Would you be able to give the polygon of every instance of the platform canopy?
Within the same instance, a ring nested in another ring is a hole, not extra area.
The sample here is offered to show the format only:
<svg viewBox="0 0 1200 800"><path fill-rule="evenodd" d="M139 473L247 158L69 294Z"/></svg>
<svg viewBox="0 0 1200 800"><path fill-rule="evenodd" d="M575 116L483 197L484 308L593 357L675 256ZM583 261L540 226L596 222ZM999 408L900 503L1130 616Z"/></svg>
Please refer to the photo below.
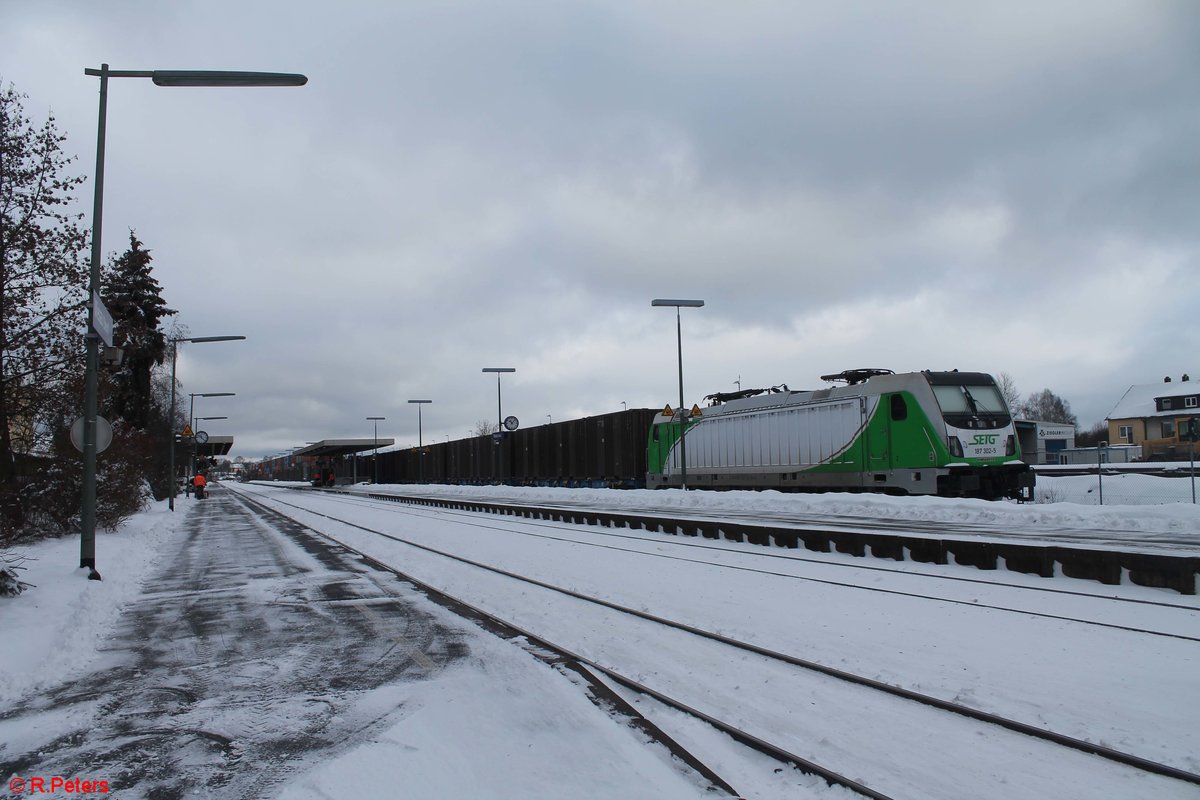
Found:
<svg viewBox="0 0 1200 800"><path fill-rule="evenodd" d="M211 435L206 443L202 444L198 443L195 446L197 455L203 457L223 456L228 454L232 448L234 443L234 436L229 436Z"/></svg>
<svg viewBox="0 0 1200 800"><path fill-rule="evenodd" d="M367 438L363 439L329 439L320 441L291 452L292 457L335 457L349 455L373 450L377 447L386 447L394 444L394 438Z"/></svg>

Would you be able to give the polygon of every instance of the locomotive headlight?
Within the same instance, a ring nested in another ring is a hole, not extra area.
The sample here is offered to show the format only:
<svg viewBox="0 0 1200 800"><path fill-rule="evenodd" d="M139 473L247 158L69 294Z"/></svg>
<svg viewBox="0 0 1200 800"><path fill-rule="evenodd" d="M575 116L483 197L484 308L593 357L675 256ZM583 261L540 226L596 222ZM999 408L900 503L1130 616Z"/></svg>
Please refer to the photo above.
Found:
<svg viewBox="0 0 1200 800"><path fill-rule="evenodd" d="M951 456L958 458L962 458L964 454L960 439L954 435L950 435L946 438Z"/></svg>
<svg viewBox="0 0 1200 800"><path fill-rule="evenodd" d="M1014 435L1010 434L1007 438L1005 452L1007 456L1013 456L1016 452L1016 440Z"/></svg>

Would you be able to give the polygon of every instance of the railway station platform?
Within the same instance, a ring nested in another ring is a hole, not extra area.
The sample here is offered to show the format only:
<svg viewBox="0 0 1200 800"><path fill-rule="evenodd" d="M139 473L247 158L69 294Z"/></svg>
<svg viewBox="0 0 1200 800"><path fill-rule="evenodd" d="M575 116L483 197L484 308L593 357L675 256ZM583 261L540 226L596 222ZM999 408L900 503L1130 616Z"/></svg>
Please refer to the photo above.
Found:
<svg viewBox="0 0 1200 800"><path fill-rule="evenodd" d="M579 685L522 649L437 605L390 573L376 569L298 524L239 498L216 482L206 500L180 499L177 512L148 511L139 530L101 535L96 550L105 581L89 581L73 572L79 541L59 540L36 545L27 580L35 585L16 598L1 598L0 637L23 645L0 683L0 767L10 788L60 776L104 785L112 797L220 796L306 798L338 796L577 797L650 796L674 798L707 796L695 777L674 765L668 755L591 702Z"/></svg>

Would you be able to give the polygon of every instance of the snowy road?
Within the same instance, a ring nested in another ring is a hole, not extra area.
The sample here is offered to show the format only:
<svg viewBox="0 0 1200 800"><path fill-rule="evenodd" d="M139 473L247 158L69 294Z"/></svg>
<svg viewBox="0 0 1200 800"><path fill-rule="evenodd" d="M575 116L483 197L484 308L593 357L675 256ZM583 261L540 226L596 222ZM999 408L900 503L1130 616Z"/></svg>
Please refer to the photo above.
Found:
<svg viewBox="0 0 1200 800"><path fill-rule="evenodd" d="M746 569L755 549L722 542L709 562L662 557L680 550L679 538L640 534L641 546L596 545L599 530L482 516L459 515L292 492L270 487L238 487L264 500L284 504L288 513L454 594L607 663L619 664L660 681L711 709L795 740L793 749L851 774L906 797L1195 797L1196 786L1142 775L1088 756L1053 749L1012 734L963 728L961 722L884 703L757 662L652 626L492 576L328 519L335 517L546 580L892 683L960 702L1195 772L1200 749L1190 712L1196 696L1200 628L1196 599L1138 587L1095 587L1092 593L1060 594L1023 587L961 582L839 565L815 565L807 558L770 571ZM917 597L916 584L936 599Z"/></svg>

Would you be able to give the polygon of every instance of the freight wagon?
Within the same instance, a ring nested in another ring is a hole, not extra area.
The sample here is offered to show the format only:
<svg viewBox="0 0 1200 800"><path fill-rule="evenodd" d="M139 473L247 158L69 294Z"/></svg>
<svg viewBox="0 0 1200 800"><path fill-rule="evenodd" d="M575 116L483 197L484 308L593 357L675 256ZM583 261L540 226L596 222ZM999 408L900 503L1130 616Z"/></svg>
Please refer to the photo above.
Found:
<svg viewBox="0 0 1200 800"><path fill-rule="evenodd" d="M1010 413L991 375L953 371L894 374L887 370L853 370L822 378L842 385L814 391L790 391L785 386L709 396L710 405L686 420L651 409L635 409L508 432L499 437L481 436L379 454L379 480L384 483L492 484L624 488L681 486L684 478L681 458L685 449L688 488L881 491L893 493L1031 499L1034 477L1021 455ZM375 475L370 457L360 457L356 474ZM685 428L687 437L680 447L679 434Z"/></svg>
<svg viewBox="0 0 1200 800"><path fill-rule="evenodd" d="M491 436L481 436L379 454L379 474L381 483L426 482L456 484L492 484L610 488L636 488L645 486L646 468L646 437L657 411L650 409L630 409L623 411L521 429L503 434L498 442ZM369 457L360 457L357 474L373 474Z"/></svg>

